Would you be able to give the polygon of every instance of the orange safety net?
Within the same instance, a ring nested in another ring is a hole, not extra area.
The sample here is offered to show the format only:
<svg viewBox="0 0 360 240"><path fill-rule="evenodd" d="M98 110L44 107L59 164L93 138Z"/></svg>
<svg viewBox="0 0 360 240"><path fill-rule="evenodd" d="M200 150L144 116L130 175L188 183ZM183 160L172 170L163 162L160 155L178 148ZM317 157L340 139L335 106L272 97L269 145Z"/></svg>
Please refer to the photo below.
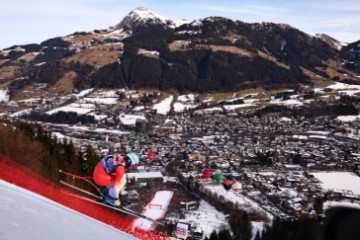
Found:
<svg viewBox="0 0 360 240"><path fill-rule="evenodd" d="M78 198L67 195L63 193L64 189L21 165L12 161L6 157L0 155L0 179L29 190L52 200L77 211L114 227L120 230L130 234L140 239L153 240L157 240L170 239L166 236L160 236L162 234L151 231L146 231L139 229L132 229L132 223L134 219L128 216Z"/></svg>

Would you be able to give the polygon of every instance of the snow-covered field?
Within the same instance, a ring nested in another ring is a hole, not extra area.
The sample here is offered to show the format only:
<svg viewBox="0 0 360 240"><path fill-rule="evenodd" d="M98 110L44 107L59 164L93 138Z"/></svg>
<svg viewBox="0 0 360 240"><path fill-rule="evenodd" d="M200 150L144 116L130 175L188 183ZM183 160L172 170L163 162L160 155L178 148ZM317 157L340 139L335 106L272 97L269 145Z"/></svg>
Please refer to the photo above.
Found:
<svg viewBox="0 0 360 240"><path fill-rule="evenodd" d="M61 111L66 112L75 112L80 115L86 114L91 112L91 111L95 110L95 105L91 103L87 104L80 104L72 103L72 104L51 110L47 112L46 113L51 115Z"/></svg>
<svg viewBox="0 0 360 240"><path fill-rule="evenodd" d="M350 172L313 172L312 175L319 180L320 180L322 188L325 190L351 191L353 194L360 195L360 177L354 173Z"/></svg>
<svg viewBox="0 0 360 240"><path fill-rule="evenodd" d="M210 191L214 194L216 194L223 197L225 201L229 201L239 206L244 206L244 210L246 205L246 209L250 211L251 209L256 210L263 213L263 214L267 216L268 219L273 219L273 216L267 212L263 210L259 204L246 197L239 192L236 192L232 190L228 191L226 191L224 187L221 185L205 185L204 188L209 191Z"/></svg>
<svg viewBox="0 0 360 240"><path fill-rule="evenodd" d="M331 85L326 87L326 88L338 91L341 93L347 94L348 95L353 95L360 92L360 85L353 85L344 83L336 82L335 83ZM318 89L315 89L315 92L322 92L325 90L322 88Z"/></svg>
<svg viewBox="0 0 360 240"><path fill-rule="evenodd" d="M147 121L145 117L146 116L140 115L133 115L129 114L125 115L126 114L121 114L119 117L120 120L122 124L126 125L130 125L135 126L136 122L138 119L142 120Z"/></svg>
<svg viewBox="0 0 360 240"><path fill-rule="evenodd" d="M170 107L174 97L172 96L170 96L168 97L159 103L155 104L153 107L153 109L156 109L158 114L165 115L170 111Z"/></svg>
<svg viewBox="0 0 360 240"><path fill-rule="evenodd" d="M119 239L123 240L138 239L110 226L89 217L41 196L37 194L0 180L0 239L5 240L53 240L76 239L97 240L101 239L112 240Z"/></svg>
<svg viewBox="0 0 360 240"><path fill-rule="evenodd" d="M201 200L200 204L199 209L195 211L190 211L187 215L186 213L186 218L181 220L181 222L191 223L193 222L197 224L203 230L204 236L204 237L208 236L209 237L211 233L215 230L218 231L224 229L228 229L230 228L227 222L226 217L223 213L218 211L212 206L210 204L203 200Z"/></svg>

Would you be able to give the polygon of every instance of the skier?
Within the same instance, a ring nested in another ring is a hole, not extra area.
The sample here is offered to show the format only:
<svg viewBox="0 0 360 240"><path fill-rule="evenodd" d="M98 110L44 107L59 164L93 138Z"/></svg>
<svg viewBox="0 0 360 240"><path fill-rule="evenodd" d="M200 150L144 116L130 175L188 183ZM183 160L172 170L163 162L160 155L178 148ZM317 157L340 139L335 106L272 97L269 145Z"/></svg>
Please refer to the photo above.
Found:
<svg viewBox="0 0 360 240"><path fill-rule="evenodd" d="M106 186L102 191L104 198L103 202L106 204L117 207L121 204L119 197L120 191L124 187L126 183L126 179L125 170L133 168L139 163L139 158L135 153L132 152L125 155L127 156L122 156L119 154L114 154L105 156L96 166L94 170L93 177L95 183L101 186Z"/></svg>

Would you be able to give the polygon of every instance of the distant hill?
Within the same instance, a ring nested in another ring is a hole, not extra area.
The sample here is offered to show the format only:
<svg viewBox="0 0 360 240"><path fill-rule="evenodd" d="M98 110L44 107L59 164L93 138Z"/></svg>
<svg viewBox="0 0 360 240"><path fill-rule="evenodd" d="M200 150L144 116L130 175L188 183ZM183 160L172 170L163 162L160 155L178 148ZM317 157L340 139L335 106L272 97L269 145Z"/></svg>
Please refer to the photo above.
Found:
<svg viewBox="0 0 360 240"><path fill-rule="evenodd" d="M360 78L359 41L345 46L331 37L323 34L312 36L286 24L260 23L251 24L219 17L210 17L193 21L177 21L158 15L145 8L137 8L131 12L119 23L108 29L89 32L76 32L67 36L50 39L38 44L15 46L0 51L0 88L11 90L11 97L16 97L27 88L41 85L47 93L61 93L93 87L110 88L149 88L163 90L175 90L179 92L205 92L228 91L260 87L267 89L298 88L330 80L358 82Z"/></svg>

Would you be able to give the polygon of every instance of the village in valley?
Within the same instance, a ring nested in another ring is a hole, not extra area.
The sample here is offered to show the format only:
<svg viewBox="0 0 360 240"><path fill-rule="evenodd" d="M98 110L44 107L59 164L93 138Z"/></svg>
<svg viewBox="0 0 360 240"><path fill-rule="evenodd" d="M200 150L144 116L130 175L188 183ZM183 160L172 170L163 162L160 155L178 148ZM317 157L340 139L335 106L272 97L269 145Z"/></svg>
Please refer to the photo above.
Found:
<svg viewBox="0 0 360 240"><path fill-rule="evenodd" d="M136 152L141 157L141 163L136 172L128 173L128 197L132 198L132 207L138 211L153 199L155 192L162 191L172 192L163 203L153 203L153 207L160 204L163 213L160 217L168 221L188 223L195 233L202 232L202 236L209 236L214 229L227 228L226 216L218 206L216 210L208 202L216 201L247 211L256 231L277 217L290 219L304 215L321 216L329 205L343 204L360 206L360 153L359 142L360 114L339 115L334 118L312 112L336 104L342 103L360 92L360 86L334 82L325 88L317 88L307 93L290 90L274 93L258 90L251 92L235 92L227 95L162 93L158 91L90 89L67 95L31 97L10 101L6 91L0 91L0 100L4 110L0 114L2 121L22 120L38 123L60 140L72 141L79 151L84 151L89 144L101 156L115 152ZM93 121L84 123L80 121L74 124L36 121L30 117L35 112L49 116L61 112L75 112L79 116L93 116ZM34 95L45 86L33 85ZM352 101L352 105L359 110L359 101ZM224 185L225 180L232 181L230 186ZM155 153L150 159L148 152Z"/></svg>

